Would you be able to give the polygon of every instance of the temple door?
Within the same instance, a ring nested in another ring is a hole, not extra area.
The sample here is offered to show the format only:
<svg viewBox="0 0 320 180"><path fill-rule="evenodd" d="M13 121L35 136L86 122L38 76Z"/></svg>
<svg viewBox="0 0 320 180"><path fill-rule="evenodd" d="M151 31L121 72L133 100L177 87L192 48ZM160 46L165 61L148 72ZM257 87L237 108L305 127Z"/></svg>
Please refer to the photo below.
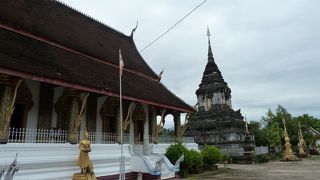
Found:
<svg viewBox="0 0 320 180"><path fill-rule="evenodd" d="M144 130L144 125L146 121L146 115L144 111L142 106L141 105L137 105L135 109L133 114L132 119L134 126L134 142L137 144L143 144Z"/></svg>

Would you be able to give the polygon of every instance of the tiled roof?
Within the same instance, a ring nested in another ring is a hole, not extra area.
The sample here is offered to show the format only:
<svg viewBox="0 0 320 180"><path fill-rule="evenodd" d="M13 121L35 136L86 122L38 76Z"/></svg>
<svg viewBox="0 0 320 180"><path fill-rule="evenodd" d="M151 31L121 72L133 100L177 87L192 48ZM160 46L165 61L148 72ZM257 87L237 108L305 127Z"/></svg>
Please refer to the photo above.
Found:
<svg viewBox="0 0 320 180"><path fill-rule="evenodd" d="M121 33L90 18L56 1L48 0L17 0L13 1L2 1L0 8L0 69L15 72L20 72L36 79L47 79L51 82L63 82L78 85L97 92L113 94L118 94L119 89L118 56L118 50L121 48L125 66L125 70L123 76L123 92L124 98L137 100L182 111L193 111L191 107L164 87L161 83L157 81L158 77L146 63L137 50L132 38Z"/></svg>

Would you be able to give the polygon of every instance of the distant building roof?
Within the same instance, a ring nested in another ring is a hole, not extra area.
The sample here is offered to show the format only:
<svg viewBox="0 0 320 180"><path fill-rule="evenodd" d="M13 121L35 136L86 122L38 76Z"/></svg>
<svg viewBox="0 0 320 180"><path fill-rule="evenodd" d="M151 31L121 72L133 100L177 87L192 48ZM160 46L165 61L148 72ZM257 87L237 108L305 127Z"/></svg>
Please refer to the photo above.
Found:
<svg viewBox="0 0 320 180"><path fill-rule="evenodd" d="M143 59L137 50L132 37L123 34L59 2L50 0L17 0L13 1L1 1L0 12L0 72L13 75L50 83L108 95L117 96L119 93L119 74L118 64L119 62L118 51L121 47L125 67L123 77L123 92L124 98L180 111L191 111L194 109L169 91L165 86L158 82L159 78L147 64Z"/></svg>

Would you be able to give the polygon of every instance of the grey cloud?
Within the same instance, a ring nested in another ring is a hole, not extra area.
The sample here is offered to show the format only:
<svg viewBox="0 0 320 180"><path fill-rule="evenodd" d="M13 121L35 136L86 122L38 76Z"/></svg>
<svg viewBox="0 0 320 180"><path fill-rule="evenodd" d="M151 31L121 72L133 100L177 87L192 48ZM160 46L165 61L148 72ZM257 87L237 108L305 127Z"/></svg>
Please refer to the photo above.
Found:
<svg viewBox="0 0 320 180"><path fill-rule="evenodd" d="M250 119L258 120L266 113L268 108L276 108L278 104L284 105L295 116L306 112L319 118L320 60L319 46L320 38L320 29L319 12L320 1L314 0L262 0L258 1L246 0L217 0L207 2L193 14L151 47L145 50L142 55L149 65L157 72L165 69L162 81L168 88L191 105L195 105L196 99L195 90L198 88L207 59L207 47L206 26L209 25L212 33L211 38L215 60L232 90L233 103L234 109L239 109ZM68 4L129 35L137 20L139 20L139 26L134 37L137 47L141 49L176 22L201 1L184 1L172 0L156 1L138 0L104 1L100 0L92 1L64 0Z"/></svg>

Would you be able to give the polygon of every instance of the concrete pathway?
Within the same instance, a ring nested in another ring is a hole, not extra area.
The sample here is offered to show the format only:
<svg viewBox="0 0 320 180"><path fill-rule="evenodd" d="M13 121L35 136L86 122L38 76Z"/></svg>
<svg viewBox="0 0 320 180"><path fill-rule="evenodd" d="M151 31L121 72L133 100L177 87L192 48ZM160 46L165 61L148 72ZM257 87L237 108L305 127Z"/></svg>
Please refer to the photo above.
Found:
<svg viewBox="0 0 320 180"><path fill-rule="evenodd" d="M209 180L267 180L320 180L320 156L315 156L309 159L303 159L302 161L292 162L281 162L277 161L266 163L260 164L244 165L230 164L226 170L222 165L219 165L219 170L212 172L206 172L199 175L195 175L186 179L190 180L194 179Z"/></svg>

